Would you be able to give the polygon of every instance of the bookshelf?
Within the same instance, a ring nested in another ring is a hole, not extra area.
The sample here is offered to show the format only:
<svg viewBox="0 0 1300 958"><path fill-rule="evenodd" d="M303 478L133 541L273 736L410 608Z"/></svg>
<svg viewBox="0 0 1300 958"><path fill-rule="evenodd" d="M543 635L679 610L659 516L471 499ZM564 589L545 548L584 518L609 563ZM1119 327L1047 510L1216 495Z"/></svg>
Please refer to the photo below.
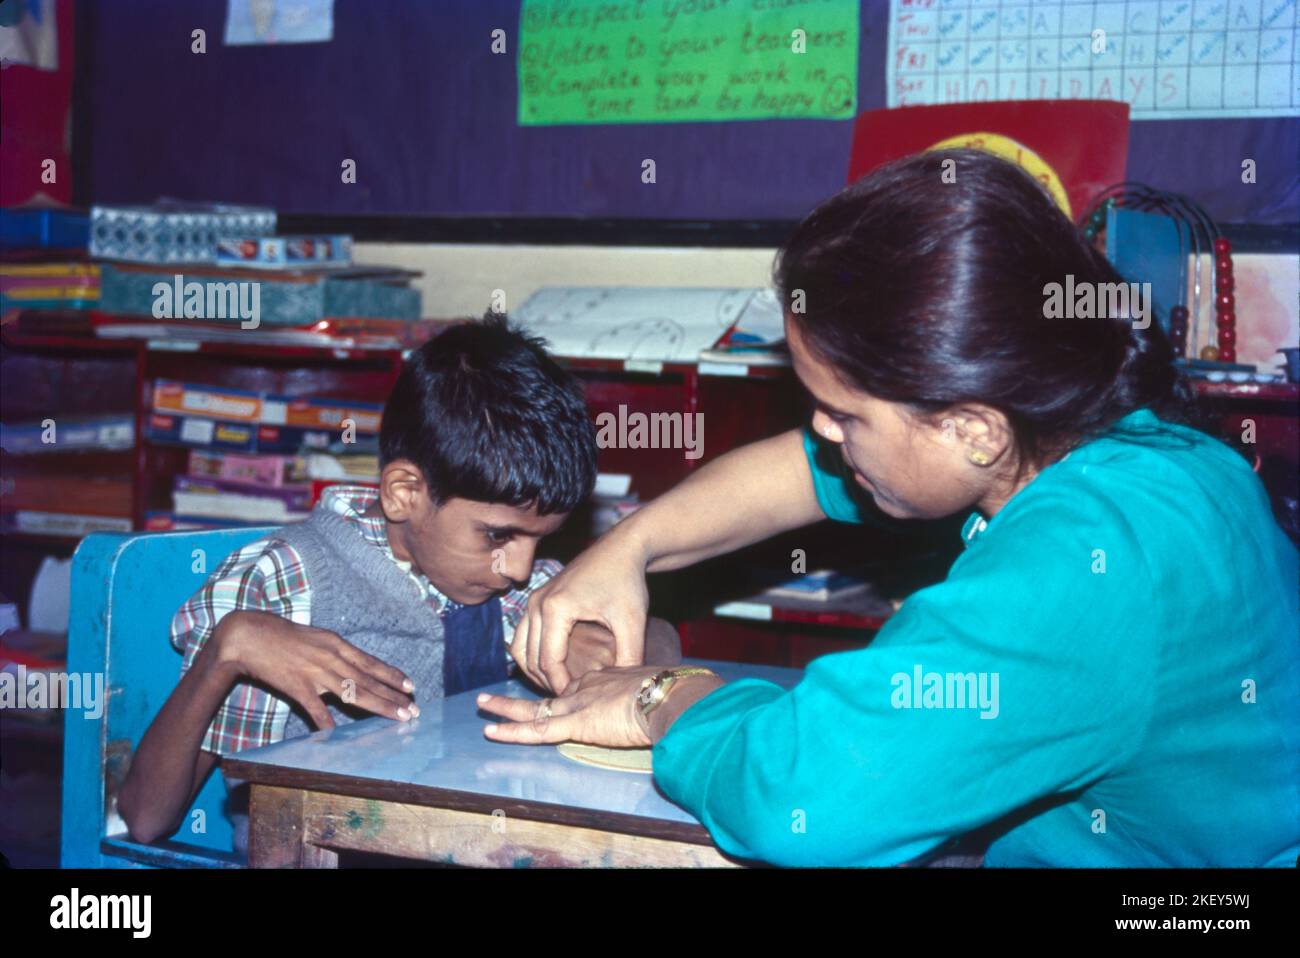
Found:
<svg viewBox="0 0 1300 958"><path fill-rule="evenodd" d="M15 422L119 412L134 416L134 445L124 450L0 456L4 475L114 476L130 483L130 527L143 530L147 511L168 508L173 477L185 471L188 448L151 443L145 436L150 384L156 379L284 394L383 402L401 370L401 350L133 339L19 331L11 322L0 329L0 355L6 379L3 419ZM924 568L911 587L942 576L950 557L942 528L918 546L877 530L849 529L827 523L691 570L652 579L656 613L679 625L687 654L798 665L821 652L858 646L886 621L893 609L879 605L779 602L757 611L747 570L788 566L791 544L809 550L811 563L821 566L873 556L897 565ZM681 449L600 449L599 471L633 475L635 489L645 501L667 490L702 464L731 449L801 424L807 414L807 402L789 367L748 365L742 374L706 364L642 364L608 360L562 359L585 384L592 415L619 409L705 414L704 448L699 459L685 459ZM1199 383L1197 389L1227 439L1240 435L1245 418L1254 419L1257 431L1256 464L1281 514L1298 468L1300 388L1294 384L1224 383ZM24 600L43 555L71 555L77 536L5 531L0 589ZM568 561L591 541L582 511L547 544L547 554ZM894 597L904 594L909 586L895 586Z"/></svg>

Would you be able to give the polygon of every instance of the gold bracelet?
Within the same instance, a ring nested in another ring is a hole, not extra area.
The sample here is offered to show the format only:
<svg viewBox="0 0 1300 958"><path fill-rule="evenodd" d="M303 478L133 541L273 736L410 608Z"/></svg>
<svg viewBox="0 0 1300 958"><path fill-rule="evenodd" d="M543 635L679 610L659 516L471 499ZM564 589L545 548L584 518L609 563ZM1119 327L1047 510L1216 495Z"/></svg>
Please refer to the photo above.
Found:
<svg viewBox="0 0 1300 958"><path fill-rule="evenodd" d="M643 717L648 718L649 714L665 700L669 692L679 678L697 675L717 675L711 669L700 667L675 667L660 671L644 680L637 694L638 707Z"/></svg>

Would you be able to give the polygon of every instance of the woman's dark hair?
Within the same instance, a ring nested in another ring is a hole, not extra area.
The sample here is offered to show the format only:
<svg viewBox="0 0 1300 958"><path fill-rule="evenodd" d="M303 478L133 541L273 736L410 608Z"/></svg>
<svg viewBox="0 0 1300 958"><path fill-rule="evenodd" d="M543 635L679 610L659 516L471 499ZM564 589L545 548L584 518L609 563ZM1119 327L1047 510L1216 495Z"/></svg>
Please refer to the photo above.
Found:
<svg viewBox="0 0 1300 958"><path fill-rule="evenodd" d="M1126 282L1027 172L985 151L946 150L913 155L875 170L810 213L779 254L774 279L789 312L803 292L805 311L791 313L812 350L835 368L845 383L873 396L932 414L963 402L979 402L1002 411L1013 429L1020 463L1038 465L1099 434L1134 409L1150 406L1161 418L1186 421L1192 417L1190 387L1176 373L1172 348L1151 314L1149 327L1138 330L1130 318L1046 318L1047 284L1109 284Z"/></svg>
<svg viewBox="0 0 1300 958"><path fill-rule="evenodd" d="M544 339L526 336L503 316L488 312L482 321L452 326L411 353L384 408L380 432L381 463L407 458L421 469L436 504L454 497L519 506L535 503L541 515L569 512L589 497L595 483L597 444L581 385L546 354Z"/></svg>

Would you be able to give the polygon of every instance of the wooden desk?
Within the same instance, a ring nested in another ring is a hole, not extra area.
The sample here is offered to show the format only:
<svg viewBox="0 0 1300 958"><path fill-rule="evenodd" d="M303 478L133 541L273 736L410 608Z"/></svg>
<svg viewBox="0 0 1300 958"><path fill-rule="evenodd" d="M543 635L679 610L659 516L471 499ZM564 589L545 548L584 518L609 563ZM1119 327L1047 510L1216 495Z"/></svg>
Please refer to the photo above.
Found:
<svg viewBox="0 0 1300 958"><path fill-rule="evenodd" d="M490 867L731 867L739 863L722 856L699 821L660 794L650 774L599 769L573 762L551 746L510 745L485 739L481 728L495 719L476 708L476 689L425 707L418 719L404 724L376 717L253 750L222 761L223 774L250 783L249 861L252 867L336 867L339 850L355 850L448 864ZM797 670L737 663L705 662L729 681L753 676L791 687L802 674ZM536 698L523 684L511 681L488 687L490 692Z"/></svg>

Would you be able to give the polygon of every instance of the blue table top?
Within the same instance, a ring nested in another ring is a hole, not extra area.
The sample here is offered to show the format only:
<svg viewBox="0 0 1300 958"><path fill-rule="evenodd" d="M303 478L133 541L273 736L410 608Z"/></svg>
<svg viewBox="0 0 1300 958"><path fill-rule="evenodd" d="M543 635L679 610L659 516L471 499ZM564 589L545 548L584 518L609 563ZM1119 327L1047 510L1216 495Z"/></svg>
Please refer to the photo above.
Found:
<svg viewBox="0 0 1300 958"><path fill-rule="evenodd" d="M404 724L376 716L231 756L241 764L453 791L487 799L561 806L570 809L699 826L695 818L659 793L651 774L608 770L581 764L559 754L555 745L520 745L495 742L484 737L482 727L498 719L479 710L474 700L481 691L533 699L540 697L523 683L511 680L423 705L420 717ZM787 688L799 682L802 670L740 663L688 660L687 664L707 665L729 682L742 678L766 679ZM256 772L237 776L258 781Z"/></svg>

